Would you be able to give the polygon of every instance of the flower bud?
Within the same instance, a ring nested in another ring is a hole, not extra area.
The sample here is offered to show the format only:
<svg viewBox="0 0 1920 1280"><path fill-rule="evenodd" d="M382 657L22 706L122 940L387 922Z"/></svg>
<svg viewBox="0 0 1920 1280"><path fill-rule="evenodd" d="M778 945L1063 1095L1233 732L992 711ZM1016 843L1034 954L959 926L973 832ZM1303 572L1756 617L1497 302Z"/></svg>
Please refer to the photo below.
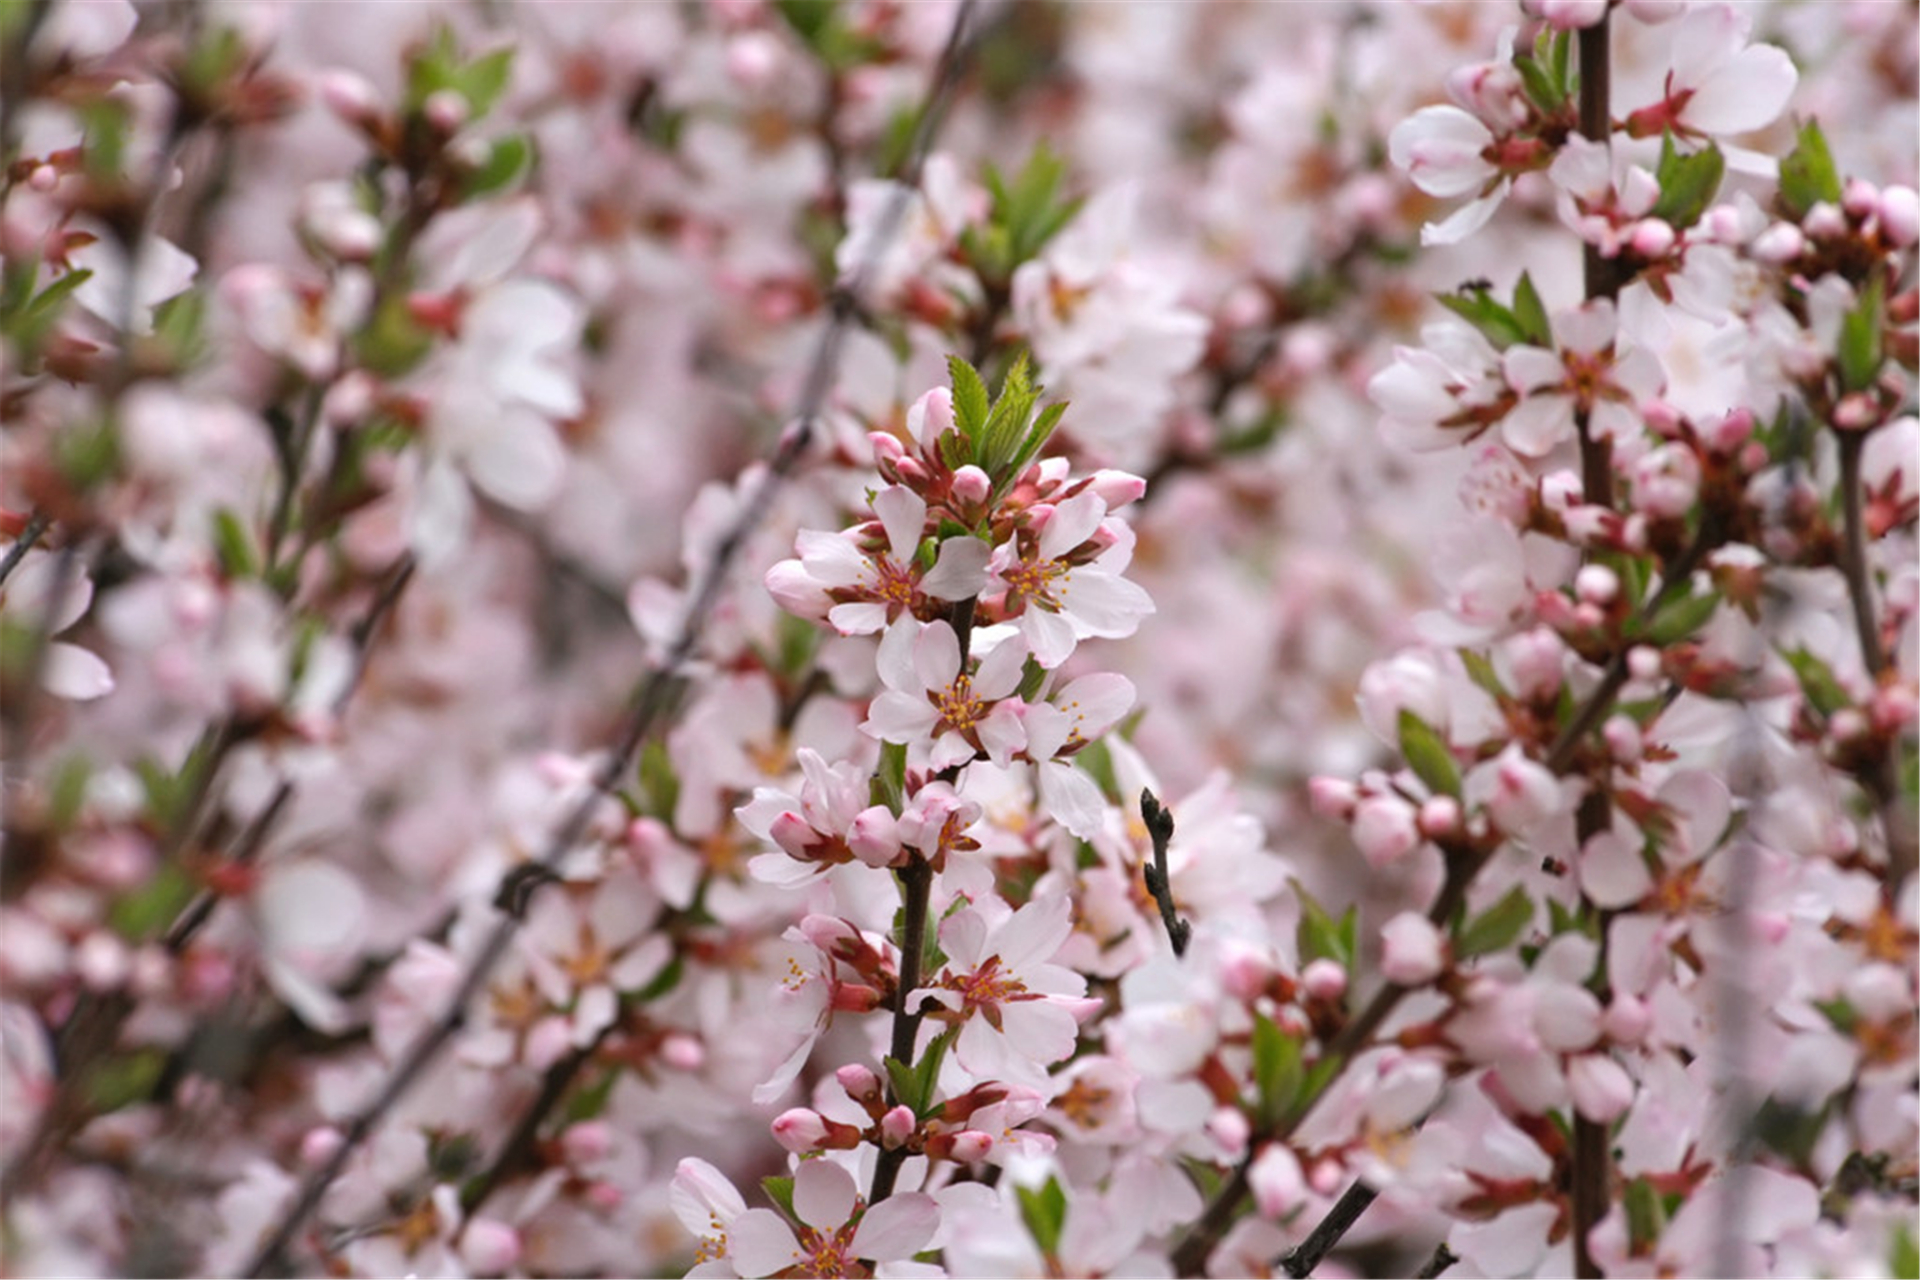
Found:
<svg viewBox="0 0 1920 1280"><path fill-rule="evenodd" d="M1920 196L1914 188L1903 186L1890 186L1882 190L1878 213L1882 234L1893 248L1908 248L1920 239Z"/></svg>
<svg viewBox="0 0 1920 1280"><path fill-rule="evenodd" d="M974 505L984 504L991 493L992 485L991 479L983 469L973 464L966 464L952 473L951 492L955 500L963 504Z"/></svg>
<svg viewBox="0 0 1920 1280"><path fill-rule="evenodd" d="M1651 1028L1653 1019L1652 1011L1644 1000L1631 994L1617 993L1601 1017L1601 1027L1606 1036L1614 1042L1626 1046L1639 1045Z"/></svg>
<svg viewBox="0 0 1920 1280"><path fill-rule="evenodd" d="M1390 980L1402 986L1419 986L1438 976L1445 968L1445 942L1437 928L1423 914L1403 912L1388 921L1381 929L1382 945L1381 972Z"/></svg>
<svg viewBox="0 0 1920 1280"><path fill-rule="evenodd" d="M1856 177L1847 180L1842 195L1841 208L1854 221L1863 221L1877 211L1881 197L1879 189L1872 183Z"/></svg>
<svg viewBox="0 0 1920 1280"><path fill-rule="evenodd" d="M864 1065L855 1063L842 1066L835 1073L836 1080L849 1097L856 1102L863 1103L880 1098L883 1094L878 1075Z"/></svg>
<svg viewBox="0 0 1920 1280"><path fill-rule="evenodd" d="M1301 1206L1307 1195L1305 1181L1297 1156L1285 1143L1273 1142L1266 1145L1248 1168L1248 1184L1261 1217L1280 1222Z"/></svg>
<svg viewBox="0 0 1920 1280"><path fill-rule="evenodd" d="M320 1167L332 1158L344 1140L339 1131L331 1126L322 1125L309 1130L302 1138L299 1155L302 1163L310 1168Z"/></svg>
<svg viewBox="0 0 1920 1280"><path fill-rule="evenodd" d="M1830 202L1820 201L1813 206L1802 219L1801 226L1805 233L1814 240L1830 240L1844 236L1849 230L1845 216L1839 208Z"/></svg>
<svg viewBox="0 0 1920 1280"><path fill-rule="evenodd" d="M459 1254L469 1273L481 1276L505 1274L520 1260L522 1249L521 1237L513 1226L490 1217L474 1217L467 1221L460 1236Z"/></svg>
<svg viewBox="0 0 1920 1280"><path fill-rule="evenodd" d="M1125 471L1113 469L1100 469L1090 477L1089 491L1101 498L1109 513L1145 495L1146 482L1142 477Z"/></svg>
<svg viewBox="0 0 1920 1280"><path fill-rule="evenodd" d="M819 1113L808 1108L792 1108L775 1117L771 1124L772 1135L783 1148L795 1154L805 1155L821 1149L827 1135L825 1120Z"/></svg>
<svg viewBox="0 0 1920 1280"><path fill-rule="evenodd" d="M988 1156L995 1144L992 1136L979 1130L963 1130L952 1136L948 1150L950 1158L960 1163L977 1164Z"/></svg>
<svg viewBox="0 0 1920 1280"><path fill-rule="evenodd" d="M1635 224L1627 242L1630 248L1641 257L1650 260L1662 258L1670 252L1677 240L1677 235L1670 223L1658 218L1645 218Z"/></svg>
<svg viewBox="0 0 1920 1280"><path fill-rule="evenodd" d="M1316 815L1343 820L1351 816L1358 798L1357 788L1347 779L1328 776L1316 776L1309 779L1308 790L1311 809Z"/></svg>
<svg viewBox="0 0 1920 1280"><path fill-rule="evenodd" d="M698 1036L676 1032L664 1037L659 1052L660 1060L672 1068L682 1071L695 1071L704 1066L707 1056L705 1045Z"/></svg>
<svg viewBox="0 0 1920 1280"><path fill-rule="evenodd" d="M441 134L450 135L467 122L471 110L467 99L459 91L443 88L429 94L422 105L422 114L430 125Z"/></svg>
<svg viewBox="0 0 1920 1280"><path fill-rule="evenodd" d="M894 1148L903 1144L917 1129L917 1120L912 1110L901 1104L890 1109L881 1118L879 1127L882 1148Z"/></svg>
<svg viewBox="0 0 1920 1280"><path fill-rule="evenodd" d="M1348 975L1345 968L1336 961L1323 957L1310 962L1300 974L1301 988L1311 997L1327 1000L1337 999L1344 994L1348 986Z"/></svg>
<svg viewBox="0 0 1920 1280"><path fill-rule="evenodd" d="M802 861L812 861L812 848L819 842L819 833L799 814L790 810L781 813L770 826L769 835L780 848L791 856Z"/></svg>
<svg viewBox="0 0 1920 1280"><path fill-rule="evenodd" d="M1463 815L1459 802L1451 796L1442 795L1429 798L1420 807L1417 826L1424 837L1435 840L1448 838L1459 834Z"/></svg>
<svg viewBox="0 0 1920 1280"><path fill-rule="evenodd" d="M848 846L860 861L870 867L883 868L892 864L902 851L894 814L885 805L875 805L862 811L853 819L848 832Z"/></svg>
<svg viewBox="0 0 1920 1280"><path fill-rule="evenodd" d="M1750 256L1759 261L1779 265L1797 260L1805 249L1805 237L1800 227L1784 222L1776 222L1755 238L1749 249Z"/></svg>
<svg viewBox="0 0 1920 1280"><path fill-rule="evenodd" d="M1557 633L1543 626L1510 637L1503 645L1514 684L1514 692L1524 699L1535 700L1557 694L1563 683L1567 646Z"/></svg>
<svg viewBox="0 0 1920 1280"><path fill-rule="evenodd" d="M936 387L923 394L908 410L906 420L907 429L928 455L933 457L940 435L956 427L950 389L943 387Z"/></svg>
<svg viewBox="0 0 1920 1280"><path fill-rule="evenodd" d="M1659 650L1653 646L1637 645L1628 652L1628 673L1636 681L1651 681L1659 676L1663 669L1663 661Z"/></svg>
<svg viewBox="0 0 1920 1280"><path fill-rule="evenodd" d="M1353 837L1363 856L1374 867L1383 867L1404 857L1418 847L1420 841L1413 806L1394 795L1376 795L1361 801L1355 809L1352 821Z"/></svg>
<svg viewBox="0 0 1920 1280"><path fill-rule="evenodd" d="M1230 1159L1235 1159L1244 1149L1251 1133L1250 1124L1244 1112L1238 1106L1224 1106L1215 1109L1206 1122L1205 1129Z"/></svg>
<svg viewBox="0 0 1920 1280"><path fill-rule="evenodd" d="M1575 578L1575 596L1583 602L1604 606L1613 603L1618 597L1620 585L1618 577L1614 570L1604 565L1588 564L1579 569Z"/></svg>
<svg viewBox="0 0 1920 1280"><path fill-rule="evenodd" d="M322 104L348 123L363 127L377 120L381 109L379 95L372 83L356 73L339 69L329 69L316 76L317 95Z"/></svg>
<svg viewBox="0 0 1920 1280"><path fill-rule="evenodd" d="M1612 759L1621 764L1630 764L1640 760L1643 750L1643 738L1638 724L1627 715L1616 715L1609 718L1603 728L1602 735Z"/></svg>
<svg viewBox="0 0 1920 1280"><path fill-rule="evenodd" d="M1555 775L1538 762L1527 757L1516 743L1506 747L1494 762L1494 790L1487 802L1488 811L1504 833L1523 835L1557 812L1561 802L1561 785Z"/></svg>
<svg viewBox="0 0 1920 1280"><path fill-rule="evenodd" d="M614 1148L611 1127L603 1121L582 1121L568 1126L561 1134L561 1148L568 1162L575 1165L591 1164L605 1159Z"/></svg>

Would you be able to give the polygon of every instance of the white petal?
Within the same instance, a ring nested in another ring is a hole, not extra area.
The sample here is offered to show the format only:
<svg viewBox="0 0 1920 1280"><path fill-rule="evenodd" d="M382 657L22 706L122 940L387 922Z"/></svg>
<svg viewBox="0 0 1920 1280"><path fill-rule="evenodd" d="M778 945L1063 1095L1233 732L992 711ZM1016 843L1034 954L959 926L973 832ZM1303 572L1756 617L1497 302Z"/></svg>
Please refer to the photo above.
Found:
<svg viewBox="0 0 1920 1280"><path fill-rule="evenodd" d="M926 508L924 501L904 486L889 486L876 496L871 505L885 528L893 559L904 566L912 561L924 531Z"/></svg>
<svg viewBox="0 0 1920 1280"><path fill-rule="evenodd" d="M818 1229L833 1230L846 1223L853 1213L858 1193L851 1175L839 1165L822 1160L803 1161L796 1173L793 1189L793 1206L801 1221Z"/></svg>
<svg viewBox="0 0 1920 1280"><path fill-rule="evenodd" d="M866 1211L853 1238L851 1251L858 1257L881 1261L910 1258L926 1246L940 1225L940 1213L936 1202L924 1194L909 1193L896 1195Z"/></svg>
<svg viewBox="0 0 1920 1280"><path fill-rule="evenodd" d="M1043 668L1051 670L1063 663L1076 647L1076 632L1072 623L1065 615L1029 602L1019 619L1020 629L1030 648L1035 661Z"/></svg>
<svg viewBox="0 0 1920 1280"><path fill-rule="evenodd" d="M77 646L57 641L49 644L46 648L42 673L42 687L56 696L77 701L90 700L104 695L114 688L114 678L106 663L96 655Z"/></svg>
<svg viewBox="0 0 1920 1280"><path fill-rule="evenodd" d="M992 551L984 541L971 537L953 537L942 542L935 564L922 580L921 587L931 597L949 601L965 599L982 591L986 584L986 565Z"/></svg>
<svg viewBox="0 0 1920 1280"><path fill-rule="evenodd" d="M549 499L558 487L566 462L566 452L553 425L535 413L503 412L483 435L466 448L465 465L476 486L505 505L521 511L534 510Z"/></svg>
<svg viewBox="0 0 1920 1280"><path fill-rule="evenodd" d="M937 713L925 699L889 690L875 699L871 705L868 717L861 726L863 731L884 741L905 744L921 741L930 735L938 719Z"/></svg>
<svg viewBox="0 0 1920 1280"><path fill-rule="evenodd" d="M925 690L945 690L953 683L960 669L961 661L958 639L951 626L944 621L936 621L923 627L913 646L913 669L918 688Z"/></svg>
<svg viewBox="0 0 1920 1280"><path fill-rule="evenodd" d="M771 1209L749 1209L736 1218L728 1232L730 1259L742 1277L769 1277L803 1260L791 1229Z"/></svg>
<svg viewBox="0 0 1920 1280"><path fill-rule="evenodd" d="M1074 767L1057 761L1041 764L1039 772L1039 783L1042 802L1048 813L1080 839L1091 840L1102 830L1106 809L1105 798L1095 783Z"/></svg>

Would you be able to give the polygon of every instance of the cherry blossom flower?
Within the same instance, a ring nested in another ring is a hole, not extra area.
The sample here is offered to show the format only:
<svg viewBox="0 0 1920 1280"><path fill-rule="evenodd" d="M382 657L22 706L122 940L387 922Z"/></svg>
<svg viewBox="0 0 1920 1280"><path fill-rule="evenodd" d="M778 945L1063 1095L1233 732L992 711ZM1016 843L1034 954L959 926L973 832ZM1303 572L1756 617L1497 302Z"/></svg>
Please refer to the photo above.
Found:
<svg viewBox="0 0 1920 1280"><path fill-rule="evenodd" d="M918 1192L901 1192L869 1208L858 1194L852 1176L839 1165L823 1159L803 1160L794 1174L793 1197L794 1223L767 1209L749 1209L733 1218L727 1233L728 1258L742 1277L768 1277L789 1272L821 1276L859 1276L875 1274L872 1268L894 1270L911 1260L934 1236L940 1225L940 1210L933 1198Z"/></svg>
<svg viewBox="0 0 1920 1280"><path fill-rule="evenodd" d="M1672 30L1671 54L1660 101L1627 114L1627 132L1635 137L1656 136L1667 129L1682 137L1743 135L1771 123L1784 108L1798 80L1798 73L1786 51L1770 45L1748 43L1751 16L1739 6L1721 3L1692 6Z"/></svg>
<svg viewBox="0 0 1920 1280"><path fill-rule="evenodd" d="M1639 404L1661 393L1665 378L1658 359L1640 347L1616 351L1618 329L1615 307L1605 298L1557 314L1553 320L1557 351L1522 344L1505 351L1501 364L1511 387L1521 399L1501 421L1502 435L1510 447L1524 456L1539 458L1573 437L1576 418L1584 417L1594 438L1627 440L1639 429Z"/></svg>
<svg viewBox="0 0 1920 1280"><path fill-rule="evenodd" d="M1018 700L1010 698L1020 683L1026 650L1018 640L1000 642L971 672L965 670L957 636L945 619L924 625L905 618L888 629L881 642L876 662L886 690L875 699L862 729L883 741L905 744L927 756L928 766L937 771L961 764L983 753L1002 766L1024 743Z"/></svg>
<svg viewBox="0 0 1920 1280"><path fill-rule="evenodd" d="M939 1006L932 1016L959 1026L954 1052L960 1064L977 1077L1040 1087L1046 1083L1045 1066L1071 1054L1079 1021L1100 1006L1084 998L1086 979L1052 960L1073 929L1071 900L1056 897L1037 899L1011 913L982 904L964 908L943 921L939 934L948 962L914 997Z"/></svg>
<svg viewBox="0 0 1920 1280"><path fill-rule="evenodd" d="M94 595L91 577L78 565L62 579L57 555L36 549L26 553L0 591L0 622L28 633L42 632L50 638L73 627L88 613ZM40 677L43 689L61 698L84 701L102 697L114 689L114 676L104 660L89 650L67 642L49 639L45 646Z"/></svg>
<svg viewBox="0 0 1920 1280"><path fill-rule="evenodd" d="M991 549L980 539L964 536L942 539L933 566L923 569L917 558L925 532L926 502L910 490L895 484L884 489L871 501L885 538L882 547L871 548L871 538L858 529L832 534L804 529L797 537L798 561L784 561L768 572L768 587L786 608L805 617L823 615L842 634L872 634L925 608L928 598L949 602L975 597L987 584L985 569Z"/></svg>
<svg viewBox="0 0 1920 1280"><path fill-rule="evenodd" d="M989 567L995 585L1005 590L1006 608L1015 614L1032 656L1044 668L1053 669L1071 655L1078 640L1092 637L1117 638L1133 634L1143 617L1153 612L1152 601L1141 587L1119 576L1131 555L1131 540L1122 532L1104 549L1093 540L1103 529L1107 504L1097 493L1085 492L1034 513L1039 537L1024 536L994 549ZM1111 524L1106 533L1123 527Z"/></svg>

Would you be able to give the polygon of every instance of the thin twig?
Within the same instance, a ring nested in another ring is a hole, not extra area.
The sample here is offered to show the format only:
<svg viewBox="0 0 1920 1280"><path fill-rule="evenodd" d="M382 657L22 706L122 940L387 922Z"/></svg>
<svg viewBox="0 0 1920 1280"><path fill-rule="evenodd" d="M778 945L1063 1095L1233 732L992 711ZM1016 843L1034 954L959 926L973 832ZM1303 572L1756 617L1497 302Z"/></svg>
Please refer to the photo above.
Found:
<svg viewBox="0 0 1920 1280"><path fill-rule="evenodd" d="M1415 1274L1416 1280L1435 1280L1461 1259L1443 1242L1437 1245L1427 1261Z"/></svg>
<svg viewBox="0 0 1920 1280"><path fill-rule="evenodd" d="M1377 1197L1378 1192L1364 1181L1356 1180L1346 1190L1322 1220L1305 1239L1281 1260L1281 1267L1287 1275L1295 1280L1310 1276Z"/></svg>
<svg viewBox="0 0 1920 1280"><path fill-rule="evenodd" d="M1191 937L1191 923L1178 915L1171 888L1168 864L1168 850L1174 831L1174 821L1172 815L1149 790L1143 790L1140 799L1141 814L1153 845L1153 862L1142 869L1145 885L1156 903L1176 956L1183 956Z"/></svg>
<svg viewBox="0 0 1920 1280"><path fill-rule="evenodd" d="M1868 565L1862 503L1861 463L1865 440L1864 432L1836 430L1839 468L1838 486L1843 518L1843 538L1839 557L1864 666L1868 674L1877 679L1886 668L1887 660L1881 641Z"/></svg>
<svg viewBox="0 0 1920 1280"><path fill-rule="evenodd" d="M859 293L900 226L959 71L964 38L978 0L962 0L927 95L902 183L885 207L868 255L832 295L827 325L818 340L793 419L766 468L692 585L677 635L660 662L643 678L623 730L594 777L592 787L576 804L532 864L538 873L552 873L585 835L596 810L624 776L640 746L658 730L685 681L685 672L733 563L809 445L835 374L845 329L856 312ZM464 1022L466 1006L482 990L511 943L522 917L517 911L500 915L471 960L444 1013L407 1049L375 1097L354 1116L329 1160L309 1175L289 1210L259 1247L244 1273L253 1278L281 1268L287 1249L354 1154L439 1055ZM539 888L537 877L522 898Z"/></svg>
<svg viewBox="0 0 1920 1280"><path fill-rule="evenodd" d="M4 556L0 556L0 585L2 585L50 526L52 522L49 516L36 510L30 516L16 540L8 546Z"/></svg>

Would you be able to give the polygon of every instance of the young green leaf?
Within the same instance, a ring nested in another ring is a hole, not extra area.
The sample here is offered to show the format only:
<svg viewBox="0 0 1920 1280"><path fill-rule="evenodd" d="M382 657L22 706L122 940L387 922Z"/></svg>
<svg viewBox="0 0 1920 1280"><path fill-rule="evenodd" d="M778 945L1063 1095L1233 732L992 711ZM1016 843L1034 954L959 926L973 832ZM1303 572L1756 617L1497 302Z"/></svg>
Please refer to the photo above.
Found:
<svg viewBox="0 0 1920 1280"><path fill-rule="evenodd" d="M1463 926L1454 941L1454 955L1461 960L1500 950L1514 943L1531 924L1534 912L1534 902L1523 886L1516 886L1495 904Z"/></svg>
<svg viewBox="0 0 1920 1280"><path fill-rule="evenodd" d="M1817 121L1809 120L1800 130L1795 147L1780 163L1779 197L1788 214L1797 222L1819 202L1838 204L1842 198L1843 189L1830 149Z"/></svg>
<svg viewBox="0 0 1920 1280"><path fill-rule="evenodd" d="M1655 175L1660 188L1660 195L1650 214L1677 228L1686 228L1696 223L1713 201L1725 173L1725 159L1718 147L1710 144L1702 150L1690 153L1680 153L1674 145L1673 136L1669 131L1663 138L1662 151Z"/></svg>
<svg viewBox="0 0 1920 1280"><path fill-rule="evenodd" d="M1461 794L1461 775L1448 747L1440 734L1411 711L1403 709L1399 717L1399 741L1402 752L1410 766L1426 785L1436 793L1456 797Z"/></svg>

